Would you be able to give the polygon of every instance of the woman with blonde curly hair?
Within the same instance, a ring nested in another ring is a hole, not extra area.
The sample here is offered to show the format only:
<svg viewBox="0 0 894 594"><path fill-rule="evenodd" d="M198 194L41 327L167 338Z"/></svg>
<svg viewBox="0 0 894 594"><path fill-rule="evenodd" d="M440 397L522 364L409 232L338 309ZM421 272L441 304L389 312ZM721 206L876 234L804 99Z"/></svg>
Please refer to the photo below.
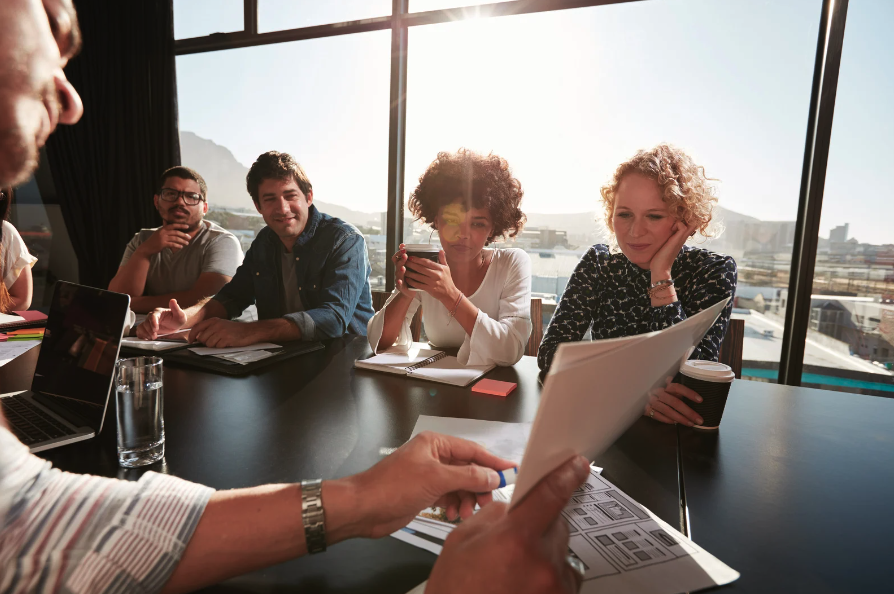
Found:
<svg viewBox="0 0 894 594"><path fill-rule="evenodd" d="M457 357L463 365L512 365L522 357L532 328L530 316L531 266L527 254L521 249L486 249L497 237L518 235L526 219L520 208L523 191L505 159L493 154L483 155L461 148L457 153L442 152L427 168L410 197L409 208L414 216L438 231L442 247L437 262L407 254L404 244L392 258L396 271L396 288L384 306L368 323L368 341L375 352L411 342L410 323L418 307L422 306L422 320L428 340L436 347L459 348Z"/></svg>
<svg viewBox="0 0 894 594"><path fill-rule="evenodd" d="M728 297L730 302L691 355L691 359L716 360L729 322L737 279L737 267L731 257L683 244L698 232L705 237L712 236L708 228L716 198L703 169L681 150L664 143L647 151L641 151L618 167L610 183L601 189L605 211L605 223L616 240L619 252L602 244L592 246L582 258L571 277L541 344L538 359L540 369L548 370L559 343L580 340L590 327L594 339L616 338L660 330L671 326ZM701 424L702 420L685 402L684 398L700 403L701 397L689 388L672 382L666 389L654 392L644 413L655 420L692 426Z"/></svg>

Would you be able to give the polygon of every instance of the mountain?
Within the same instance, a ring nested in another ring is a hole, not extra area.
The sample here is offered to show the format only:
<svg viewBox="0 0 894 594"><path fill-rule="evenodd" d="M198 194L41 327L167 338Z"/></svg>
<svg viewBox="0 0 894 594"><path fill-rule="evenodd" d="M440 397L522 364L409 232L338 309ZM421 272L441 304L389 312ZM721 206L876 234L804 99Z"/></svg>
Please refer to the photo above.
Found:
<svg viewBox="0 0 894 594"><path fill-rule="evenodd" d="M251 209L253 205L244 182L249 169L238 161L229 149L188 131L182 131L180 135L182 161L184 165L193 168L203 176L208 186L210 206L225 209ZM547 227L558 230L563 230L572 235L597 233L602 227L603 211L592 210L587 212L559 214L549 213L527 213L527 227ZM315 202L321 211L349 222L356 226L381 226L381 212L364 212L317 200ZM727 224L742 221L756 223L758 219L719 206L714 210L718 218Z"/></svg>
<svg viewBox="0 0 894 594"><path fill-rule="evenodd" d="M245 180L249 169L238 162L230 150L207 139L202 138L191 132L183 131L180 135L182 164L195 170L204 178L208 186L208 198L210 206L230 209L237 208L252 208L251 199L246 190Z"/></svg>
<svg viewBox="0 0 894 594"><path fill-rule="evenodd" d="M229 149L188 131L182 131L180 135L182 164L200 173L205 180L208 187L208 196L209 204L212 208L227 209L252 209L253 205L251 198L246 189L246 176L249 170L237 160ZM380 213L368 213L354 210L330 203L314 200L319 209L332 216L340 218L356 226L381 225Z"/></svg>

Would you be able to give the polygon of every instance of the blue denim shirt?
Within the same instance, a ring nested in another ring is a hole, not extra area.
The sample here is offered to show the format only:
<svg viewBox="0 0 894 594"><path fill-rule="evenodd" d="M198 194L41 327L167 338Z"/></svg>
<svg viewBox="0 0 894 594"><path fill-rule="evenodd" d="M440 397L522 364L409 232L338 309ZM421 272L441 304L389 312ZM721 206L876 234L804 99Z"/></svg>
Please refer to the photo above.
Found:
<svg viewBox="0 0 894 594"><path fill-rule="evenodd" d="M303 340L319 340L338 337L348 333L366 336L368 320L374 315L368 279L371 272L365 241L359 231L348 223L320 212L312 204L309 209L307 225L293 245L295 276L305 312L283 312L284 293L281 269L282 240L268 227L264 227L257 235L232 279L214 298L224 306L230 319L236 317L249 305L256 304L259 319L272 319L283 317L295 323L301 331Z"/></svg>

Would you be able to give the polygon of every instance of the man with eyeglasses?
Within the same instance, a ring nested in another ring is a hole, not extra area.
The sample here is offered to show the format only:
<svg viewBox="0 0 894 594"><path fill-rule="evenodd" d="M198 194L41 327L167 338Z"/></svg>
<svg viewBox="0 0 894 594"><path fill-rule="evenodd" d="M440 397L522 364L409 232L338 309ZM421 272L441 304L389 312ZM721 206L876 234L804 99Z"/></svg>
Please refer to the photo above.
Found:
<svg viewBox="0 0 894 594"><path fill-rule="evenodd" d="M452 533L432 571L425 593L504 594L574 593L580 589L583 568L566 561L569 533L561 511L590 470L584 457L570 459L545 478L511 511L503 503L491 503L490 491L500 484L495 470L513 466L472 442L425 431L364 472L339 479L216 491L172 476L147 472L137 483L62 472L32 453L8 431L0 411L0 592L152 592L175 593L191 591L245 573L319 551L351 537L381 538L406 525L421 509L434 505L446 507L448 516L469 518L476 501L485 507ZM70 0L0 0L0 122L0 186L24 182L36 166L37 150L59 123L76 124L82 112L80 99L61 70L78 48L78 26ZM315 574L307 579L309 589L326 580Z"/></svg>
<svg viewBox="0 0 894 594"><path fill-rule="evenodd" d="M215 294L232 279L243 258L239 240L231 233L213 222L203 219L208 210L207 187L202 176L190 168L177 166L162 173L154 203L164 224L159 228L140 230L126 247L118 272L109 285L110 290L131 295L131 310L137 313L147 313L159 307L166 307L172 298L185 307L189 307Z"/></svg>

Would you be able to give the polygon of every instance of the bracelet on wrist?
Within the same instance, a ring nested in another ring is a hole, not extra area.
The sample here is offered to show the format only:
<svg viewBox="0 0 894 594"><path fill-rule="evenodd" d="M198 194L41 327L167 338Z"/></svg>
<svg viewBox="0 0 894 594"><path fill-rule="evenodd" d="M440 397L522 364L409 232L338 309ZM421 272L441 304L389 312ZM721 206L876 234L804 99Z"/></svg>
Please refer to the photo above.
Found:
<svg viewBox="0 0 894 594"><path fill-rule="evenodd" d="M454 318L460 302L464 294L460 291L451 311L449 313L449 319L447 325L448 327Z"/></svg>
<svg viewBox="0 0 894 594"><path fill-rule="evenodd" d="M666 279L664 280L660 280L651 284L647 294L652 297L661 292L669 290L674 287L674 279Z"/></svg>
<svg viewBox="0 0 894 594"><path fill-rule="evenodd" d="M314 554L326 551L326 540L325 519L322 501L322 479L301 481L302 519L304 530L306 546L308 554Z"/></svg>

